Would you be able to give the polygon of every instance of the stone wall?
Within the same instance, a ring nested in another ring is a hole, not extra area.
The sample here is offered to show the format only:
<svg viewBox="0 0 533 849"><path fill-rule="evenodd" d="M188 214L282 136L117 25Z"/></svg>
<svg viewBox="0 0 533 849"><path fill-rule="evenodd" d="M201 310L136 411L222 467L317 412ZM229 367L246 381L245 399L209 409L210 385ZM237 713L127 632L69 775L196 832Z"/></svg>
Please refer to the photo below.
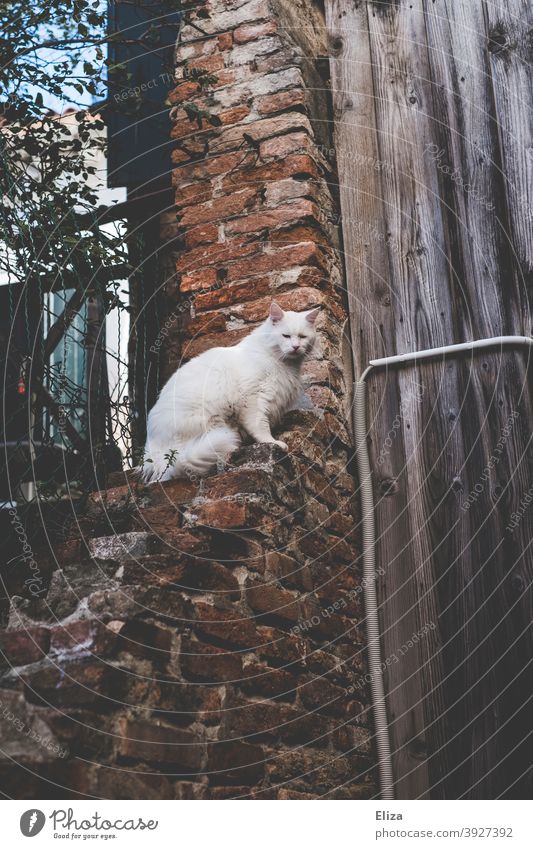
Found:
<svg viewBox="0 0 533 849"><path fill-rule="evenodd" d="M169 373L183 360L211 346L234 344L266 317L272 296L285 308L301 310L321 304L319 352L305 367L307 394L277 434L290 445L289 455L267 445L246 446L232 457L227 468L201 481L186 480L144 487L130 481L94 495L67 540L36 560L47 593L34 597L20 581L0 643L3 656L0 696L0 727L4 749L0 769L3 785L17 798L366 798L374 793L362 624L362 602L352 450L347 415L351 379L343 348L345 313L334 173L331 166L324 23L320 4L309 0L196 0L182 4L189 8L177 55L177 84L172 94L176 209L163 217L163 235L176 266L167 283L168 316L161 342L161 362Z"/></svg>

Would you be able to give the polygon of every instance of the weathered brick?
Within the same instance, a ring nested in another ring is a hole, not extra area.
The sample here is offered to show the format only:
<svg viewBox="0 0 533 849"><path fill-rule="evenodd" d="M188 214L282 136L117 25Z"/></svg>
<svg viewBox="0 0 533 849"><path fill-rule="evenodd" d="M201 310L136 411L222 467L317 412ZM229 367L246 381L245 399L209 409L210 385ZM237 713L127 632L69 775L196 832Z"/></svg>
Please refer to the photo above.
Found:
<svg viewBox="0 0 533 849"><path fill-rule="evenodd" d="M263 696L270 699L279 699L285 701L294 701L297 688L297 681L295 677L285 670L266 666L253 661L244 666L243 673L243 679L239 688L245 693L256 696Z"/></svg>
<svg viewBox="0 0 533 849"><path fill-rule="evenodd" d="M128 584L136 584L149 583L154 587L170 587L181 591L210 590L217 591L227 599L239 598L240 590L238 582L230 570L218 563L204 557L178 556L169 555L163 556L159 555L149 558L142 558L136 561L128 561L124 563L123 579Z"/></svg>
<svg viewBox="0 0 533 849"><path fill-rule="evenodd" d="M258 642L258 637L253 620L248 617L242 612L218 608L213 605L202 603L195 604L196 619L194 630L198 635L208 640L217 640L229 645L250 650L254 650Z"/></svg>
<svg viewBox="0 0 533 849"><path fill-rule="evenodd" d="M222 741L209 744L208 751L207 771L209 776L209 780L212 785L238 784L242 782L253 785L262 779L265 771L263 749L258 746L235 740L236 741Z"/></svg>
<svg viewBox="0 0 533 849"><path fill-rule="evenodd" d="M203 245L209 245L218 238L218 225L211 223L207 223L193 227L192 227L185 232L183 236L184 245L187 251Z"/></svg>
<svg viewBox="0 0 533 849"><path fill-rule="evenodd" d="M276 296L276 300L283 309L299 311L319 306L327 300L324 294L318 290L313 290L306 287L303 287L298 289L281 293ZM245 303L234 310L234 314L245 319L245 320L255 322L264 321L268 315L272 298L258 298L251 303Z"/></svg>
<svg viewBox="0 0 533 849"><path fill-rule="evenodd" d="M246 599L249 605L256 614L264 616L271 616L291 622L297 622L300 617L300 609L296 598L290 593L271 584L258 582L248 577L246 584Z"/></svg>
<svg viewBox="0 0 533 849"><path fill-rule="evenodd" d="M224 716L223 725L224 733L228 736L242 737L251 742L263 740L279 739L286 742L303 744L308 743L320 747L328 746L331 721L314 713L304 713L289 705L278 702L256 701L235 698L227 707Z"/></svg>
<svg viewBox="0 0 533 849"><path fill-rule="evenodd" d="M48 704L60 706L65 705L83 705L102 702L112 675L112 668L105 664L91 659L81 661L63 662L59 665L49 665L41 669L23 672L21 676L25 686L28 700L41 699Z"/></svg>
<svg viewBox="0 0 533 849"><path fill-rule="evenodd" d="M298 691L302 703L308 710L323 712L335 716L343 717L348 714L350 702L346 697L345 690L327 681L324 677L318 676L300 684Z"/></svg>
<svg viewBox="0 0 533 849"><path fill-rule="evenodd" d="M257 652L258 656L278 665L282 664L285 667L289 667L293 664L298 664L303 662L308 654L309 648L307 640L301 636L283 632L270 626L257 625L257 630L260 637L260 642L257 648Z"/></svg>
<svg viewBox="0 0 533 849"><path fill-rule="evenodd" d="M190 60L187 64L187 69L202 69L214 74L219 70L224 68L224 57L218 53L207 56L201 56Z"/></svg>
<svg viewBox="0 0 533 849"><path fill-rule="evenodd" d="M258 498L257 501L247 500L248 501L238 500L220 499L200 504L191 510L189 520L195 524L210 527L237 530L253 529L265 523L265 512L268 508L268 504ZM267 520L271 523L272 519Z"/></svg>
<svg viewBox="0 0 533 849"><path fill-rule="evenodd" d="M182 350L182 357L184 361L188 360L213 347L226 347L234 345L250 332L250 327L246 327L222 333L201 336L186 342ZM222 512L217 505L194 511L198 521L194 520L194 524L203 524L209 527L219 527L220 525L211 524L210 518L218 522L216 513L220 513L220 521L236 522L235 527L239 525L238 514L229 508L225 508ZM242 512L242 517L246 516L246 511ZM224 513L227 519L221 518Z"/></svg>
<svg viewBox="0 0 533 849"><path fill-rule="evenodd" d="M182 292L187 292L200 290L209 288L217 284L217 276L215 268L202 268L197 271L185 274L181 277L180 288Z"/></svg>
<svg viewBox="0 0 533 849"><path fill-rule="evenodd" d="M238 469L226 471L223 477L219 476L212 477L206 481L204 492L205 497L215 499L222 497L238 496L239 494L254 495L265 494L272 495L273 483L270 475L261 469Z"/></svg>
<svg viewBox="0 0 533 849"><path fill-rule="evenodd" d="M188 337L194 337L209 332L213 333L222 332L226 329L226 321L224 316L219 313L210 313L208 314L198 315L187 323L185 327L185 335Z"/></svg>
<svg viewBox="0 0 533 849"><path fill-rule="evenodd" d="M242 105L233 107L220 113L218 117L223 125L231 125L236 124L244 120L249 114L250 116L251 109L247 106Z"/></svg>
<svg viewBox="0 0 533 849"><path fill-rule="evenodd" d="M171 764L179 771L185 773L198 771L202 767L205 756L205 744L199 740L197 735L171 726L158 725L154 721L148 722L134 720L122 719L119 725L120 740L118 746L118 755L129 760L137 760L153 763Z"/></svg>
<svg viewBox="0 0 533 849"><path fill-rule="evenodd" d="M183 638L181 646L180 663L183 674L192 681L204 681L210 683L220 681L238 681L242 676L242 660L239 654L227 649L223 649L200 642Z"/></svg>
<svg viewBox="0 0 533 849"><path fill-rule="evenodd" d="M197 311L214 309L241 303L251 300L258 296L265 295L271 290L272 280L268 277L254 278L253 281L248 281L239 284L225 285L215 290L197 295L195 299L195 308Z"/></svg>
<svg viewBox="0 0 533 849"><path fill-rule="evenodd" d="M83 619L50 628L51 649L58 652L89 652L101 656L107 656L116 645L119 633L123 623L118 621L112 622L107 626L98 620L90 619Z"/></svg>
<svg viewBox="0 0 533 849"><path fill-rule="evenodd" d="M1 665L17 666L32 663L40 659L46 655L50 646L50 633L48 629L40 627L31 628L0 632L0 651L3 656L0 660Z"/></svg>
<svg viewBox="0 0 533 849"><path fill-rule="evenodd" d="M199 268L216 264L224 264L248 255L257 253L258 249L257 245L252 243L245 243L237 240L227 242L212 244L207 247L197 248L186 253L177 260L175 269L179 272L188 272L195 271Z"/></svg>
<svg viewBox="0 0 533 849"><path fill-rule="evenodd" d="M238 235L256 232L267 229L279 227L292 222L310 217L318 219L319 215L318 209L312 201L305 199L285 203L274 209L265 208L260 211L249 213L247 216L233 219L226 223L225 230L228 235Z"/></svg>
<svg viewBox="0 0 533 849"><path fill-rule="evenodd" d="M313 587L313 583L311 571L307 566L301 564L293 558L287 555L277 551L269 552L265 555L265 564L267 572L288 587L299 589L307 592L311 591Z"/></svg>
<svg viewBox="0 0 533 849"><path fill-rule="evenodd" d="M314 145L308 134L304 132L293 132L283 135L274 137L261 142L259 148L260 156L261 160L266 161L273 159L278 159L293 154L317 154Z"/></svg>
<svg viewBox="0 0 533 849"><path fill-rule="evenodd" d="M277 26L275 22L271 20L258 24L243 24L236 29L233 34L235 42L239 44L244 44L262 37L274 34L277 30Z"/></svg>
<svg viewBox="0 0 533 849"><path fill-rule="evenodd" d="M165 664L169 661L172 646L173 632L169 629L162 628L157 625L140 620L134 620L127 623L121 628L119 640L119 649L139 657L152 659L157 662Z"/></svg>
<svg viewBox="0 0 533 849"><path fill-rule="evenodd" d="M221 688L181 681L165 676L165 679L154 681L151 697L151 702L154 706L153 715L165 723L171 722L183 726L188 726L197 721L207 726L220 724L222 704Z"/></svg>
<svg viewBox="0 0 533 849"><path fill-rule="evenodd" d="M236 257L234 262L227 264L228 281L236 281L262 274L275 271L285 271L288 266L302 266L308 264L319 265L323 264L323 256L317 245L310 242L301 244L284 247L275 251L266 250L252 258L240 259Z"/></svg>
<svg viewBox="0 0 533 849"><path fill-rule="evenodd" d="M253 188L246 188L230 196L226 196L203 204L197 204L184 210L181 216L180 221L181 225L188 227L198 224L213 221L225 220L233 216L240 214L244 211L249 208L256 198L256 190Z"/></svg>
<svg viewBox="0 0 533 849"><path fill-rule="evenodd" d="M227 32L219 35L218 38L218 48L222 51L228 50L232 47L233 43L233 36L232 32Z"/></svg>
<svg viewBox="0 0 533 849"><path fill-rule="evenodd" d="M305 95L302 89L294 89L260 97L256 101L255 105L259 114L266 115L304 105L305 101Z"/></svg>
<svg viewBox="0 0 533 849"><path fill-rule="evenodd" d="M217 137L211 144L211 150L215 152L229 151L241 145L250 139L254 145L258 145L265 140L280 136L280 134L301 134L312 133L311 125L308 118L299 112L288 112L278 116L261 119L257 121L222 129Z"/></svg>
<svg viewBox="0 0 533 849"><path fill-rule="evenodd" d="M200 87L198 83L191 81L185 81L180 84L169 92L169 99L172 104L177 103L181 103L190 100L194 95L200 91Z"/></svg>

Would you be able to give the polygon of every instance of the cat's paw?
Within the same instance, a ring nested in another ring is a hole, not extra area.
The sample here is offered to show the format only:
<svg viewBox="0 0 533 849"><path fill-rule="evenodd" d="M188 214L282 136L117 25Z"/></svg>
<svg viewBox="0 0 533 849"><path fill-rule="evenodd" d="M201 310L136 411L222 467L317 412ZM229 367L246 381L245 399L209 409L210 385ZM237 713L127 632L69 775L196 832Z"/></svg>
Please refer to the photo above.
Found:
<svg viewBox="0 0 533 849"><path fill-rule="evenodd" d="M273 440L272 444L276 445L282 449L283 451L288 452L289 450L289 446L284 442L280 440Z"/></svg>

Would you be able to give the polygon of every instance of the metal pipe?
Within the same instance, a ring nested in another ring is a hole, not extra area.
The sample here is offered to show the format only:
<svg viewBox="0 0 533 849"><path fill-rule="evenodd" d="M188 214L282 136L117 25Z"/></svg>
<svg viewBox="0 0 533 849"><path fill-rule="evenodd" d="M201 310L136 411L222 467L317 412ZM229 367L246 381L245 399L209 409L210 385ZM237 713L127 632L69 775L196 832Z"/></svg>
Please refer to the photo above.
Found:
<svg viewBox="0 0 533 849"><path fill-rule="evenodd" d="M370 460L367 443L366 404L366 379L373 369L472 350L498 346L517 345L533 346L533 338L522 336L500 336L387 357L371 360L359 379L354 385L354 423L355 445L361 496L363 543L363 576L371 695L376 737L381 794L383 799L394 800L394 781L381 658L380 635L376 583L376 544L375 515Z"/></svg>

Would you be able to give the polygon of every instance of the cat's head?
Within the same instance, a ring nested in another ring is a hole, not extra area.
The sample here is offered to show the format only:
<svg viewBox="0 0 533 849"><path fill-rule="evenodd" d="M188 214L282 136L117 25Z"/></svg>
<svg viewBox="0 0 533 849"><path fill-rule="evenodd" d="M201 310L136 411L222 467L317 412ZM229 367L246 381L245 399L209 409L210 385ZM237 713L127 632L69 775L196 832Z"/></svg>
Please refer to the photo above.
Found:
<svg viewBox="0 0 533 849"><path fill-rule="evenodd" d="M270 308L270 312L266 324L272 346L278 350L283 359L296 362L302 359L311 352L315 343L316 335L315 322L321 308L317 308L302 312L284 311L277 303L273 302Z"/></svg>

